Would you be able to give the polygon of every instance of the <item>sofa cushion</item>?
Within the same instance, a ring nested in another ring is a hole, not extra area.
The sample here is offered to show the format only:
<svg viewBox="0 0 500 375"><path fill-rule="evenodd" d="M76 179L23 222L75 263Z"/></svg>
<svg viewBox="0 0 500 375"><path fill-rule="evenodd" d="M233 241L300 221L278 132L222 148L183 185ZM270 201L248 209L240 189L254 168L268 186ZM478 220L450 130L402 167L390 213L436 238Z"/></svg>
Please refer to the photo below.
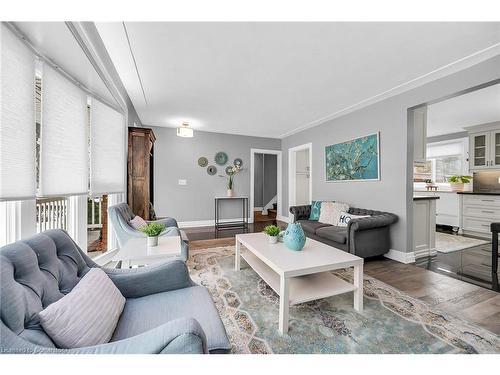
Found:
<svg viewBox="0 0 500 375"><path fill-rule="evenodd" d="M39 313L39 319L44 330L59 348L77 348L102 344L109 342L119 319L126 300L104 271L98 268L92 268L66 296L51 304Z"/></svg>
<svg viewBox="0 0 500 375"><path fill-rule="evenodd" d="M310 233L315 234L317 229L320 228L325 227L330 225L316 221L308 220L299 220L296 222L300 223L303 229L306 233Z"/></svg>
<svg viewBox="0 0 500 375"><path fill-rule="evenodd" d="M347 241L347 228L335 226L327 226L329 227L325 227L317 229L316 234L319 237L325 238L325 239L336 242L341 244L345 244Z"/></svg>
<svg viewBox="0 0 500 375"><path fill-rule="evenodd" d="M195 286L141 297L127 299L125 306L111 341L116 341L128 338L150 330L172 320L179 318L191 317L197 320L200 324L207 337L207 346L209 351L213 352L230 350L231 346L216 308L207 289L201 286Z"/></svg>

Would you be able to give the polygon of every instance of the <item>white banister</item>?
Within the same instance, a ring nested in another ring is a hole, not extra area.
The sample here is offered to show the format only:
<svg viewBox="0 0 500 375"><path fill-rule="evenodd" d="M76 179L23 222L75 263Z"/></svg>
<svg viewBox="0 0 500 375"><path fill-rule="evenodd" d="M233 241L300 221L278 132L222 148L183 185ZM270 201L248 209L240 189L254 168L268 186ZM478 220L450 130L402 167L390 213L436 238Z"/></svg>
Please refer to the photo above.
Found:
<svg viewBox="0 0 500 375"><path fill-rule="evenodd" d="M38 233L39 233L48 229L67 229L67 198L62 197L60 198L40 198L36 200L36 221L37 219L36 228Z"/></svg>

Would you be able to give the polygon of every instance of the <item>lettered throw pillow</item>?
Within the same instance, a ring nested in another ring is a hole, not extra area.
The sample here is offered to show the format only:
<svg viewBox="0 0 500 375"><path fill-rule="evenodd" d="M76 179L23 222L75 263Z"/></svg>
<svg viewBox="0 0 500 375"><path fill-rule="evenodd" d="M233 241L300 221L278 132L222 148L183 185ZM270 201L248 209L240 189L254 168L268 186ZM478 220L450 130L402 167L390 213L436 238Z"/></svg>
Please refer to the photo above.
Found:
<svg viewBox="0 0 500 375"><path fill-rule="evenodd" d="M318 221L320 216L321 206L322 201L313 201L311 205L311 210L309 218L309 220Z"/></svg>
<svg viewBox="0 0 500 375"><path fill-rule="evenodd" d="M58 348L75 348L98 345L109 342L115 329L125 304L125 298L104 271L98 268L91 268L87 273L69 293L57 301L49 305L38 314L42 327Z"/></svg>
<svg viewBox="0 0 500 375"><path fill-rule="evenodd" d="M339 218L341 212L347 212L349 209L349 205L345 203L337 202L322 202L321 207L320 216L318 221L322 223L333 225L338 225Z"/></svg>
<svg viewBox="0 0 500 375"><path fill-rule="evenodd" d="M146 225L147 225L146 221L141 217L137 215L128 223L135 229L138 230Z"/></svg>
<svg viewBox="0 0 500 375"><path fill-rule="evenodd" d="M350 214L346 212L341 212L339 216L339 220L338 221L337 226L342 227L347 227L350 220L355 219L370 217L370 215L356 215Z"/></svg>

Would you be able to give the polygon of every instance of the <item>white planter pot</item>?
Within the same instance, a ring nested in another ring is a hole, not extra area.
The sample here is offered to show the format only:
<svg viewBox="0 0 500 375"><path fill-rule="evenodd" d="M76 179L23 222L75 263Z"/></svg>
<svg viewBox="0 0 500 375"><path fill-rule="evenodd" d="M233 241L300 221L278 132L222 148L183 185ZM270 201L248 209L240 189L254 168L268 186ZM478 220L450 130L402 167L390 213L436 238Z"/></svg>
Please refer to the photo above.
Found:
<svg viewBox="0 0 500 375"><path fill-rule="evenodd" d="M450 187L452 191L463 191L464 189L464 183L450 183Z"/></svg>
<svg viewBox="0 0 500 375"><path fill-rule="evenodd" d="M227 197L233 197L234 195L234 190L232 189L227 189Z"/></svg>
<svg viewBox="0 0 500 375"><path fill-rule="evenodd" d="M158 236L154 237L148 237L147 242L148 247L154 247L158 245Z"/></svg>
<svg viewBox="0 0 500 375"><path fill-rule="evenodd" d="M276 244L278 241L278 236L272 236L268 235L268 237L269 243L274 244Z"/></svg>

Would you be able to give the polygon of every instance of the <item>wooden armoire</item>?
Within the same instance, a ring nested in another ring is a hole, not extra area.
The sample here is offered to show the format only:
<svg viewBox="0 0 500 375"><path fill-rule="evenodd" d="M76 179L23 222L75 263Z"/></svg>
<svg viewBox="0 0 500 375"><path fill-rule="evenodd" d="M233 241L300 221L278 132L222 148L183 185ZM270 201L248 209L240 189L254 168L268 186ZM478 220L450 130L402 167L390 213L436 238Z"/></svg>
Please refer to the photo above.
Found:
<svg viewBox="0 0 500 375"><path fill-rule="evenodd" d="M153 204L154 200L153 192L154 188L154 143L156 139L153 130L147 128L129 127L128 132L128 169L127 201L134 213L146 220L150 220L150 203Z"/></svg>

